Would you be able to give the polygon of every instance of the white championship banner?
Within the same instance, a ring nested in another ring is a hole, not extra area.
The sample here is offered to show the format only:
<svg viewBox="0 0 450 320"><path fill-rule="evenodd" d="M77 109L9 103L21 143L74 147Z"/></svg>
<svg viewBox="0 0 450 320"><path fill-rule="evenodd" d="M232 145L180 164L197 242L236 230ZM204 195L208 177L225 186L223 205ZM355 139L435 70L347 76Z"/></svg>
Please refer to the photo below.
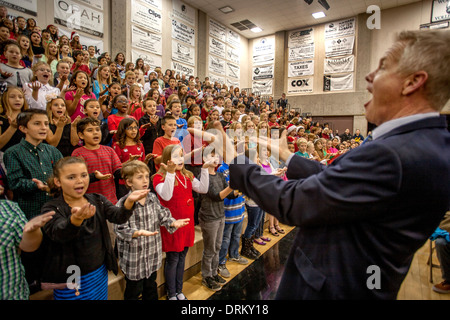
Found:
<svg viewBox="0 0 450 320"><path fill-rule="evenodd" d="M226 71L225 73L227 77L230 77L235 79L239 79L240 77L240 66L232 63L230 62L226 62Z"/></svg>
<svg viewBox="0 0 450 320"><path fill-rule="evenodd" d="M151 70L155 69L157 67L161 67L162 65L162 57L158 55L156 55L138 50L132 49L131 51L132 57L132 61L136 61L138 58L142 58L144 60L144 64L148 64L151 68Z"/></svg>

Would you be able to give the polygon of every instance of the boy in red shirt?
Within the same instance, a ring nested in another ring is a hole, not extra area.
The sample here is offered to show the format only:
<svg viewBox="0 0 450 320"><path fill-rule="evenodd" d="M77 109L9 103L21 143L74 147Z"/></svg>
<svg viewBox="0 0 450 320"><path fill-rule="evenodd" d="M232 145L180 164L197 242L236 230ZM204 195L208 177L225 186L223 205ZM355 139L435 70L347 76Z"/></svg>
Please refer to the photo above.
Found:
<svg viewBox="0 0 450 320"><path fill-rule="evenodd" d="M160 166L163 151L166 146L174 144L181 144L180 140L174 136L177 129L177 125L176 120L172 115L166 115L161 122L161 127L164 132L163 136L159 137L154 141L152 154L153 154L156 171L158 171Z"/></svg>
<svg viewBox="0 0 450 320"><path fill-rule="evenodd" d="M92 173L98 171L104 175L110 175L110 179L104 179L96 182L90 183L87 193L98 193L103 195L115 205L117 201L115 180L119 180L121 176L121 172L122 163L114 150L110 147L102 145L100 143L102 139L100 121L93 118L87 117L77 122L77 132L80 139L84 141L84 146L76 149L71 155L75 157L82 157L85 161L87 165L89 173ZM111 179L113 175L115 179Z"/></svg>

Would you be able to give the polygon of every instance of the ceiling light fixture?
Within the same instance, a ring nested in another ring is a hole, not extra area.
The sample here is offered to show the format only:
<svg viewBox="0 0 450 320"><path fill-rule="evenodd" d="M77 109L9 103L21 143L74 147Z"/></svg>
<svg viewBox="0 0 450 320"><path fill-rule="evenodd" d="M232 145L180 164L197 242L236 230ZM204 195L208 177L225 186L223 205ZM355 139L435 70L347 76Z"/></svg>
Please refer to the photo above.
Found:
<svg viewBox="0 0 450 320"><path fill-rule="evenodd" d="M219 9L222 13L227 14L233 12L234 10L233 8L229 6L224 6L226 7L219 8Z"/></svg>
<svg viewBox="0 0 450 320"><path fill-rule="evenodd" d="M313 13L312 16L316 19L322 18L326 16L324 13L325 12L315 12L317 13Z"/></svg>
<svg viewBox="0 0 450 320"><path fill-rule="evenodd" d="M262 31L262 29L258 27L255 27L249 30L253 31L251 32L258 33Z"/></svg>

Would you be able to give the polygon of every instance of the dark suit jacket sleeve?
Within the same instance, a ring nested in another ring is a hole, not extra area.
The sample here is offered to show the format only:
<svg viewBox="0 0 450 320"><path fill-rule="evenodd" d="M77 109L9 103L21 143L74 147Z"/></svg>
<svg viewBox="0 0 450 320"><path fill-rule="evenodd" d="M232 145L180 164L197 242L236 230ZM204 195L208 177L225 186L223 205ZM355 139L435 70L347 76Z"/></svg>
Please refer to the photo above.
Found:
<svg viewBox="0 0 450 320"><path fill-rule="evenodd" d="M304 178L285 181L277 177L264 174L263 169L256 165L246 164L230 164L230 187L239 190L252 199L263 209L268 213L273 215L284 223L297 226L315 226L342 223L354 220L366 220L382 214L392 203L400 187L402 172L400 160L395 150L383 145L372 143L373 147L369 145L356 149L340 157L332 165L321 171L315 166L309 166L309 175L305 160L295 156L290 160L288 172L299 169L303 166L303 173L296 175ZM234 163L245 163L238 156Z"/></svg>

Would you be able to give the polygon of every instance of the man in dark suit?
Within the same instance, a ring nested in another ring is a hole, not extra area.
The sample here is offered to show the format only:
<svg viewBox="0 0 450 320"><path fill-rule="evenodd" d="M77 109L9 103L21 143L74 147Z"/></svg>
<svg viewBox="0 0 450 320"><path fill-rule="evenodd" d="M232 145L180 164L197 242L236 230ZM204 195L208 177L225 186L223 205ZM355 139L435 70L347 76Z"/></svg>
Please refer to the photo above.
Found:
<svg viewBox="0 0 450 320"><path fill-rule="evenodd" d="M445 119L438 113L449 99L450 69L450 32L430 31L401 32L393 45L382 58L377 69L366 76L367 88L373 97L365 106L367 120L379 126L373 132L373 140L340 156L328 167L292 154L288 151L284 133L279 141L279 146L267 144L288 164L287 181L261 173L263 169L241 156L232 160L230 166L230 186L251 198L263 209L284 223L299 226L277 295L277 299L396 299L401 284L407 274L415 252L423 245L439 224L449 207L450 199L450 138ZM231 158L233 151L227 139L216 139L214 144Z"/></svg>

